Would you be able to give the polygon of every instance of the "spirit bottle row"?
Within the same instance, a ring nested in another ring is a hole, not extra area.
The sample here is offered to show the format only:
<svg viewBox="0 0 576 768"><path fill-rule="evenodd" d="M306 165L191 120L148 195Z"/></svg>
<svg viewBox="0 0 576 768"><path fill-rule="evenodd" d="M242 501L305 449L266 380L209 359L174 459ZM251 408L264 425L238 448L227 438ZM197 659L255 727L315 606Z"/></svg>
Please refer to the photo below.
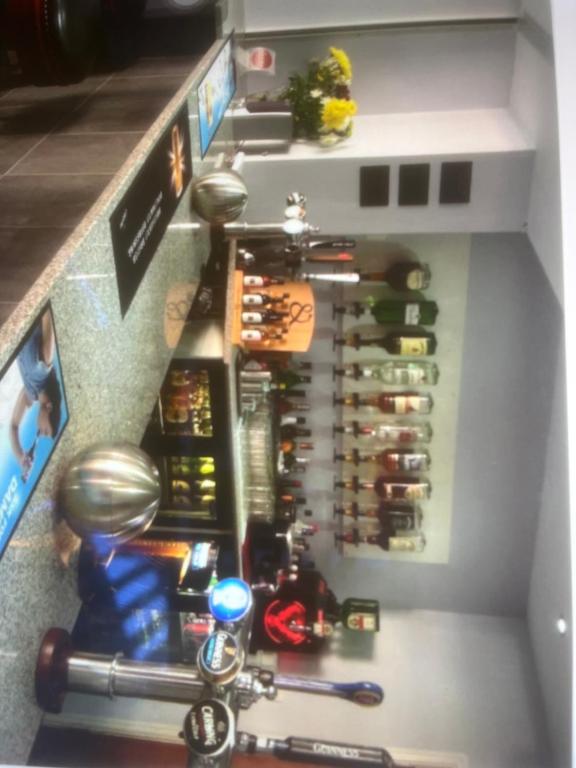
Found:
<svg viewBox="0 0 576 768"><path fill-rule="evenodd" d="M397 423L380 423L376 424L364 423L355 420L337 425L333 427L333 433L349 435L358 438L372 438L382 443L395 444L430 443L434 432L428 422L422 422L417 424Z"/></svg>
<svg viewBox="0 0 576 768"><path fill-rule="evenodd" d="M379 409L382 413L398 415L421 414L430 414L433 407L433 400L430 395L406 391L408 392L356 393L347 394L342 397L334 397L334 405L348 406L357 409L361 407L374 407Z"/></svg>
<svg viewBox="0 0 576 768"><path fill-rule="evenodd" d="M389 449L379 452L365 452L355 448L347 452L334 454L334 461L351 463L357 466L364 463L378 464L390 472L425 472L430 469L431 461L429 452L423 449L408 449L397 448Z"/></svg>
<svg viewBox="0 0 576 768"><path fill-rule="evenodd" d="M362 534L357 528L342 534L335 534L336 541L357 546L361 544L366 544L379 547L385 551L396 552L421 552L425 549L426 541L424 534L420 533L413 536L396 536L394 531L390 529L383 529L377 534Z"/></svg>
<svg viewBox="0 0 576 768"><path fill-rule="evenodd" d="M334 336L334 346L348 346L358 349L362 347L379 347L393 355L406 356L428 356L434 354L437 348L436 336L432 333L421 329L407 329L401 331L388 333L383 336L364 336L358 333L347 334L342 337Z"/></svg>
<svg viewBox="0 0 576 768"><path fill-rule="evenodd" d="M365 480L355 475L347 479L335 481L335 487L358 493L365 491L372 491L384 500L391 501L399 500L408 501L426 500L430 497L432 489L429 481L424 479L400 476L381 476L374 480Z"/></svg>
<svg viewBox="0 0 576 768"><path fill-rule="evenodd" d="M334 375L357 380L372 380L381 382L388 385L408 385L412 386L423 385L436 385L439 377L439 370L436 364L424 361L386 361L382 362L376 362L354 363L340 368L334 367Z"/></svg>
<svg viewBox="0 0 576 768"><path fill-rule="evenodd" d="M333 315L349 315L359 319L370 311L377 323L384 325L403 325L408 326L417 325L434 325L439 310L436 302L424 300L402 301L377 300L370 298L363 301L348 302L342 305L333 305Z"/></svg>

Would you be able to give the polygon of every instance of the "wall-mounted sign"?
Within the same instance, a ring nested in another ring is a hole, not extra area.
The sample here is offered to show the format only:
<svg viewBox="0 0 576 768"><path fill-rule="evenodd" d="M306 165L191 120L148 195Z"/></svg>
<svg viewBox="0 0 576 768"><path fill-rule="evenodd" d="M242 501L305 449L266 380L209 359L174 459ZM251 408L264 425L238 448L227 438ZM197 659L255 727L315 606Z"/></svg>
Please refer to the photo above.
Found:
<svg viewBox="0 0 576 768"><path fill-rule="evenodd" d="M232 33L226 40L198 87L198 94L199 124L201 156L204 157L216 132L219 127L228 106L236 91L236 71L234 59L234 39Z"/></svg>
<svg viewBox="0 0 576 768"><path fill-rule="evenodd" d="M122 317L126 314L158 246L185 190L192 178L192 168L188 110L186 102L150 153L144 164L110 218L111 231Z"/></svg>
<svg viewBox="0 0 576 768"><path fill-rule="evenodd" d="M69 416L52 312L49 303L33 324L6 366L0 374L0 557L4 551L68 422Z"/></svg>

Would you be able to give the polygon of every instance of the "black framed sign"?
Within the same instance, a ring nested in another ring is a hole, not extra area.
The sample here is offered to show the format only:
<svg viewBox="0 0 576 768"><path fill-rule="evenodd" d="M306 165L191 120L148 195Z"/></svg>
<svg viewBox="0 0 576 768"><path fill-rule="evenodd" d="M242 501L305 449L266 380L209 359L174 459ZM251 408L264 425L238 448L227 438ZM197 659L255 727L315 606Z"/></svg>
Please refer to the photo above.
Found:
<svg viewBox="0 0 576 768"><path fill-rule="evenodd" d="M122 318L126 314L186 188L192 177L192 167L188 107L185 103L152 150L138 174L110 217L110 223Z"/></svg>
<svg viewBox="0 0 576 768"><path fill-rule="evenodd" d="M52 310L49 302L44 307L9 360L0 373L0 557L5 550L69 420L69 414Z"/></svg>

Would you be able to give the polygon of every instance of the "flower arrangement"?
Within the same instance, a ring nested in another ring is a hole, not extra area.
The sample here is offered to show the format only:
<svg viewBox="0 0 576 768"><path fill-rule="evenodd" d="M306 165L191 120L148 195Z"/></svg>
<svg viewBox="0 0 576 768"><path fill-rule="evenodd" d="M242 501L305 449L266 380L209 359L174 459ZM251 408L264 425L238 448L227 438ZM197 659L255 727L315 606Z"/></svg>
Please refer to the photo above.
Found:
<svg viewBox="0 0 576 768"><path fill-rule="evenodd" d="M282 94L282 98L289 102L293 112L295 137L317 140L324 146L330 146L352 135L353 124L352 119L357 110L356 102L351 99L350 88L352 77L352 69L349 58L343 50L331 46L328 57L320 61L316 60L310 61L306 74L293 74L289 79L289 84Z"/></svg>

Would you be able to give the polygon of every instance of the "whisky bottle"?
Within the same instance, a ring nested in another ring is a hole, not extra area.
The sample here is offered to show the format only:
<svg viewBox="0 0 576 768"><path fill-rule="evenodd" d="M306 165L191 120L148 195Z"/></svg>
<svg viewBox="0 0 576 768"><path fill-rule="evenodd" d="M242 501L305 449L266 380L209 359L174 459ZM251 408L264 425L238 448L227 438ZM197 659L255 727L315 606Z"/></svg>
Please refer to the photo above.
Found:
<svg viewBox="0 0 576 768"><path fill-rule="evenodd" d="M435 385L439 377L439 370L436 364L425 361L387 361L383 362L376 362L356 363L340 368L334 367L334 375L359 380L373 379L389 385Z"/></svg>
<svg viewBox="0 0 576 768"><path fill-rule="evenodd" d="M384 392L382 393L351 393L338 398L334 396L334 404L348 406L356 408L363 407L377 407L382 413L399 415L420 414L429 414L433 407L433 401L430 395L413 392Z"/></svg>
<svg viewBox="0 0 576 768"><path fill-rule="evenodd" d="M437 341L434 334L420 329L407 329L396 332L390 332L383 336L365 337L357 333L349 334L343 337L334 337L334 346L350 346L356 349L366 346L379 347L394 355L409 356L424 356L434 354L437 347Z"/></svg>
<svg viewBox="0 0 576 768"><path fill-rule="evenodd" d="M375 453L367 452L362 452L357 449L353 449L346 453L335 453L334 460L343 462L352 463L357 466L361 463L374 463L380 465L389 472L399 471L403 472L408 471L429 471L431 463L429 451L401 448L395 449L387 449L383 451Z"/></svg>
<svg viewBox="0 0 576 768"><path fill-rule="evenodd" d="M360 534L356 529L352 532L347 532L343 534L336 534L335 540L354 545L365 544L377 546L386 551L395 552L421 552L425 549L426 543L426 539L422 533L412 536L403 536L399 537L394 535L394 531L387 529L382 530L379 534L373 535L366 535Z"/></svg>
<svg viewBox="0 0 576 768"><path fill-rule="evenodd" d="M432 426L427 422L412 425L399 423L390 424L386 423L376 424L361 423L357 421L352 421L333 427L333 432L338 433L352 435L357 438L373 438L383 443L403 444L408 443L429 443L433 435Z"/></svg>
<svg viewBox="0 0 576 768"><path fill-rule="evenodd" d="M378 521L382 528L391 528L395 531L411 531L420 529L423 517L420 507L408 502L381 502L377 504L360 505L356 502L342 504L341 506L334 505L334 515L359 520Z"/></svg>
<svg viewBox="0 0 576 768"><path fill-rule="evenodd" d="M355 475L350 478L335 482L335 488L341 488L356 493L372 490L383 499L390 501L402 500L406 501L425 500L429 498L431 493L431 486L428 481L417 478L386 476L381 476L374 480L364 480Z"/></svg>

